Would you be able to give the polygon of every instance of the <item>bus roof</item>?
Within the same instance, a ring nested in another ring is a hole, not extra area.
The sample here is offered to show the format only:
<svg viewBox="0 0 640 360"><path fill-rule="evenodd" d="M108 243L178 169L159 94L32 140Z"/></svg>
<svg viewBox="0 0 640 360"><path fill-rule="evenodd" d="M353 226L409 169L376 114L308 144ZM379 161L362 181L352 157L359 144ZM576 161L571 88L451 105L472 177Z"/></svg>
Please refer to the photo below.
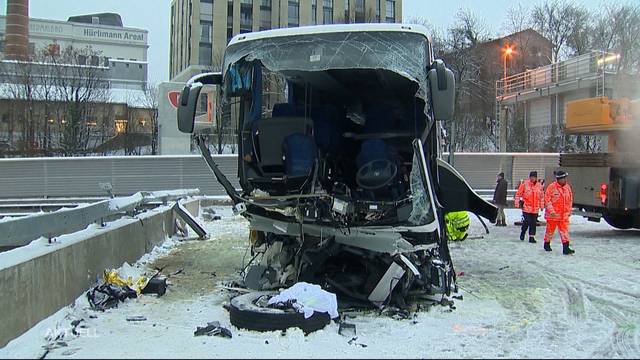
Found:
<svg viewBox="0 0 640 360"><path fill-rule="evenodd" d="M233 37L229 43L228 46L243 42L267 38L304 35L345 32L395 32L416 33L424 36L430 41L431 39L427 30L424 26L416 24L377 23L366 23L362 24L345 24L323 25L297 27L276 29L263 31L239 34Z"/></svg>

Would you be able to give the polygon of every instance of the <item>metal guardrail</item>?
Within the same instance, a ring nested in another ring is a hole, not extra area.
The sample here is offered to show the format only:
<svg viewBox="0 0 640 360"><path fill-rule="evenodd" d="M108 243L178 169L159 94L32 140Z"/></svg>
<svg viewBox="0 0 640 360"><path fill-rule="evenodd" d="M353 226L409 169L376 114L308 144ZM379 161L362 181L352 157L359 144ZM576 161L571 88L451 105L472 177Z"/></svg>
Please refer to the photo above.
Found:
<svg viewBox="0 0 640 360"><path fill-rule="evenodd" d="M107 217L132 210L141 205L151 201L160 201L164 203L189 196L199 195L200 191L196 189L179 190L148 192L139 192L127 197L119 197L102 201L95 203L70 209L62 209L56 212L34 215L11 219L0 219L0 247L12 247L23 246L38 238L44 236L50 239L60 235L74 232L84 229L91 223L100 222Z"/></svg>
<svg viewBox="0 0 640 360"><path fill-rule="evenodd" d="M107 192L100 187L100 183L109 183L113 186L111 192L116 196L128 196L142 189L149 191L159 191L167 189L200 189L202 194L213 195L223 195L225 190L218 183L202 157L198 155L186 155L182 156L125 156L15 158L0 159L0 199L47 198L107 197ZM236 180L238 159L236 155L217 155L213 157L221 169L227 175L235 187L240 187Z"/></svg>
<svg viewBox="0 0 640 360"><path fill-rule="evenodd" d="M589 53L574 57L567 60L530 70L498 80L496 83L496 100L502 100L514 96L538 90L552 85L584 79L592 78L603 77L605 73L611 74L615 74L616 70L616 64L620 56L616 54L600 51L592 51Z"/></svg>
<svg viewBox="0 0 640 360"><path fill-rule="evenodd" d="M127 196L143 189L154 191L166 189L199 189L202 195L215 196L227 195L216 179L201 155L186 155L184 156L137 156L58 158L44 158L0 159L0 205L4 203L15 203L17 199L33 200L33 204L55 202L86 202L89 198L98 201L108 196L99 186L100 182L113 184L112 193L118 196ZM528 176L529 171L536 170L542 175L546 167L558 165L558 153L456 153L454 166L465 178L474 189L494 189L496 173L504 171L510 187ZM215 155L214 160L236 189L240 187L238 183L237 172L238 159L236 155Z"/></svg>

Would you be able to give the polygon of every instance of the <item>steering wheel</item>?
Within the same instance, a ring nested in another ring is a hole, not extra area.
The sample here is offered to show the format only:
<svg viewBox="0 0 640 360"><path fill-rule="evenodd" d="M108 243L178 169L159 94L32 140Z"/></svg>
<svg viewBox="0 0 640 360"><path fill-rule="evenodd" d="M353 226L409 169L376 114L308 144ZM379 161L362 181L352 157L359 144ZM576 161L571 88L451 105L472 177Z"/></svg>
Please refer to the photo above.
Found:
<svg viewBox="0 0 640 360"><path fill-rule="evenodd" d="M356 175L356 183L362 188L369 190L374 190L379 189L387 185L396 177L398 170L397 165L390 161L385 159L374 160L367 163L359 169Z"/></svg>

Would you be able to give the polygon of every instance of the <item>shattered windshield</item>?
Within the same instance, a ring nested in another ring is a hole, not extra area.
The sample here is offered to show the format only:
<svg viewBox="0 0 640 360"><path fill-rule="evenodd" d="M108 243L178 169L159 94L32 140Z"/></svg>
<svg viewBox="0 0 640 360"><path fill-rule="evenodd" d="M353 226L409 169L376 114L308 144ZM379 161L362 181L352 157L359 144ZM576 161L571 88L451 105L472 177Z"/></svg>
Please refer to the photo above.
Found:
<svg viewBox="0 0 640 360"><path fill-rule="evenodd" d="M243 59L247 62L258 60L268 69L272 71L294 70L305 71L323 71L331 69L386 69L399 74L419 84L416 96L426 100L426 72L429 61L428 39L421 34L400 32L370 32L348 32L313 34L264 38L232 45L226 51L223 70L228 71L230 66Z"/></svg>
<svg viewBox="0 0 640 360"><path fill-rule="evenodd" d="M419 154L414 153L412 164L412 169L410 175L410 187L412 195L412 209L408 221L414 225L422 225L430 223L434 220L434 215L432 209L429 195L427 191L428 187L422 174L421 169L422 165L419 159Z"/></svg>

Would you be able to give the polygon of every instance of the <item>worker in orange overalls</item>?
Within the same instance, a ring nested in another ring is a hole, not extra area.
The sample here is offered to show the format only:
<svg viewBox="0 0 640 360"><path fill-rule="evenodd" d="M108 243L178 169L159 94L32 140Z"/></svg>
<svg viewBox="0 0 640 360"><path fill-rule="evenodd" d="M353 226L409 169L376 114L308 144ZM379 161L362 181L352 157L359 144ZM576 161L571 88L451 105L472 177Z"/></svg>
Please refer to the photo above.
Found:
<svg viewBox="0 0 640 360"><path fill-rule="evenodd" d="M568 255L572 254L576 251L570 248L569 229L570 218L572 211L573 199L573 195L571 187L567 182L568 173L562 170L559 170L554 173L556 180L547 187L545 194L545 218L547 222L544 240L544 250L551 251L550 243L557 227L558 229L563 246L563 254Z"/></svg>
<svg viewBox="0 0 640 360"><path fill-rule="evenodd" d="M523 242L528 228L529 234L529 243L536 243L535 237L536 231L538 212L543 206L544 197L542 185L537 179L537 171L531 171L528 180L525 180L519 187L514 198L514 206L517 208L522 208L523 214L523 220L521 229L520 240Z"/></svg>

